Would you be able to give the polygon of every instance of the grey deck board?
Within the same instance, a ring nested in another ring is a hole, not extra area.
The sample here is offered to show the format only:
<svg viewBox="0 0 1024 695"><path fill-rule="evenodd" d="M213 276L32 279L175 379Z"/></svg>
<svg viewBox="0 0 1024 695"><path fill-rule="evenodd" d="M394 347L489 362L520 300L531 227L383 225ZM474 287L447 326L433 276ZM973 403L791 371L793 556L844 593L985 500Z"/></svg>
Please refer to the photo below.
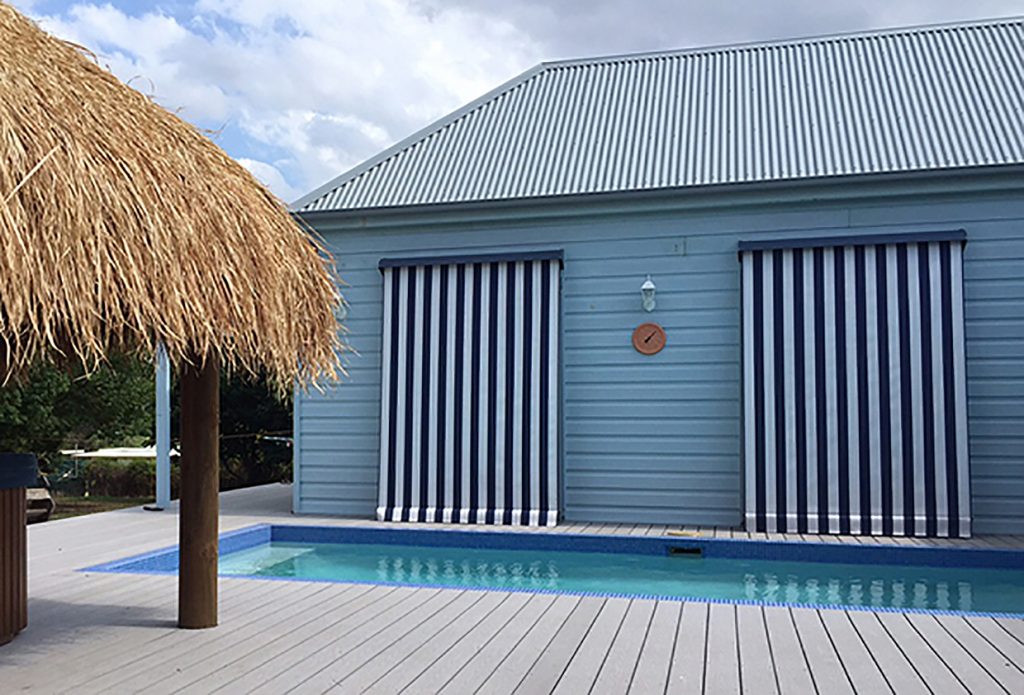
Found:
<svg viewBox="0 0 1024 695"><path fill-rule="evenodd" d="M741 605L736 607L737 631L740 673L744 691L750 693L756 692L771 695L779 692L772 652L772 647L766 628L764 610L761 606Z"/></svg>
<svg viewBox="0 0 1024 695"><path fill-rule="evenodd" d="M1010 633L1005 630L996 620L988 617L968 617L965 622L1018 668L1024 669L1024 645Z"/></svg>
<svg viewBox="0 0 1024 695"><path fill-rule="evenodd" d="M304 692L323 692L329 689L347 674L353 672L439 614L455 617L463 611L458 600L467 600L467 592L440 590L432 593L427 599L408 612L393 616L389 620L364 624L363 629L348 632L327 651L327 659L319 660L322 666L316 670L308 669L304 663L252 692L278 693L295 691Z"/></svg>
<svg viewBox="0 0 1024 695"><path fill-rule="evenodd" d="M890 688L900 695L914 695L928 693L929 689L898 646L873 613L861 611L850 611L847 616L863 642L872 659L877 663Z"/></svg>
<svg viewBox="0 0 1024 695"><path fill-rule="evenodd" d="M549 608L529 627L526 632L509 650L499 654L499 658L481 666L489 670L479 683L467 687L461 683L473 676L479 675L479 671L475 672L462 672L441 691L451 693L499 691L503 688L507 692L516 688L537 661L545 652L563 625L579 606L581 599L575 596L557 596Z"/></svg>
<svg viewBox="0 0 1024 695"><path fill-rule="evenodd" d="M915 667L929 689L936 693L964 693L969 692L957 677L924 639L918 633L908 621L905 615L896 613L880 613L876 616L900 650Z"/></svg>
<svg viewBox="0 0 1024 695"><path fill-rule="evenodd" d="M117 598L102 591L84 598L91 603L72 602L65 605L66 620L62 620L61 634L41 632L33 634L31 642L39 649L48 649L52 643L77 642L80 634L85 638L80 648L62 658L62 668L59 673L51 669L32 674L32 687L55 690L93 681L133 658L137 652L163 640L182 639L174 627L176 592L175 579L167 577L149 577L159 581L161 592L154 594L134 595L130 592ZM228 592L222 599L222 610L227 614L241 604L252 591Z"/></svg>
<svg viewBox="0 0 1024 695"><path fill-rule="evenodd" d="M276 679L298 675L292 670L308 663L311 669L318 661L322 663L324 650L329 649L339 639L351 632L362 631L365 625L388 621L389 617L418 605L421 599L415 592L407 588L373 587L365 603L361 602L339 620L332 623L314 638L290 645L282 652L262 660L259 655L240 664L229 664L223 680L213 681L213 691L248 692ZM291 676L283 676L291 671ZM244 669L244 673L237 672Z"/></svg>
<svg viewBox="0 0 1024 695"><path fill-rule="evenodd" d="M144 686L147 693L162 695L190 688L196 691L208 692L216 680L210 677L222 673L234 659L258 654L269 659L269 652L277 646L277 641L305 628L320 612L344 610L346 604L357 597L350 589L308 596L282 614L277 614L272 622L254 624L236 640L223 640L209 646L186 663L154 671L151 678L138 678L128 686L133 687L140 682L153 684Z"/></svg>
<svg viewBox="0 0 1024 695"><path fill-rule="evenodd" d="M936 615L935 620L963 650L1009 693L1024 693L1024 673L1021 669L1022 662L1011 658L988 640L980 633L962 616L946 616Z"/></svg>
<svg viewBox="0 0 1024 695"><path fill-rule="evenodd" d="M402 600L403 593L391 587L356 587L351 591L338 597L334 604L328 604L311 613L310 619L286 634L271 633L274 638L269 645L258 645L240 653L233 653L223 661L218 669L200 682L191 681L187 684L200 686L207 692L214 692L222 688L241 689L258 685L266 678L282 671L288 663L299 661L318 644L330 639L332 635L370 620L394 603ZM403 596L408 597L410 592L406 590Z"/></svg>
<svg viewBox="0 0 1024 695"><path fill-rule="evenodd" d="M850 620L848 612L843 611L827 610L820 613L822 621L855 691L880 694L894 691Z"/></svg>
<svg viewBox="0 0 1024 695"><path fill-rule="evenodd" d="M704 693L710 694L729 694L742 692L742 685L740 677L738 639L736 627L736 606L731 604L713 603L709 609L704 667L705 671Z"/></svg>
<svg viewBox="0 0 1024 695"><path fill-rule="evenodd" d="M967 652L942 626L934 616L921 614L907 614L907 620L965 686L971 692L985 692L989 693L1008 692L980 662L978 656Z"/></svg>
<svg viewBox="0 0 1024 695"><path fill-rule="evenodd" d="M299 586L286 597L280 598L275 602L274 610L236 617L232 631L206 630L192 640L181 631L172 631L162 638L148 643L144 649L130 655L127 663L112 659L108 661L113 670L103 676L78 685L75 691L101 693L113 690L124 692L146 688L166 677L174 675L182 663L192 663L231 648L256 631L262 630L293 614L295 609L302 604L304 599L321 594L330 587L326 586L316 588ZM187 642L187 647L181 648L181 642Z"/></svg>
<svg viewBox="0 0 1024 695"><path fill-rule="evenodd" d="M473 692L489 678L498 664L503 663L507 656L542 622L549 626L560 623L572 608L576 601L575 597L556 597L552 595L534 595L525 606L498 629L492 637L475 650L468 649L462 654L468 658L442 683L435 673L437 687L425 688L431 683L429 678L420 679L409 688L414 692L443 692L458 693ZM431 676L430 669L425 676ZM564 599L556 602L556 598Z"/></svg>
<svg viewBox="0 0 1024 695"><path fill-rule="evenodd" d="M593 689L596 693L623 693L629 690L650 626L656 604L654 600L638 599L630 602L628 611L604 660Z"/></svg>
<svg viewBox="0 0 1024 695"><path fill-rule="evenodd" d="M792 617L818 693L833 695L854 692L851 682L827 633L822 622L820 612L815 610L791 610Z"/></svg>
<svg viewBox="0 0 1024 695"><path fill-rule="evenodd" d="M593 685L616 636L621 628L631 603L623 600L606 602L581 644L575 656L567 665L553 690L556 693L565 693L569 695L590 691Z"/></svg>
<svg viewBox="0 0 1024 695"><path fill-rule="evenodd" d="M449 634L441 637L437 645L433 641L421 646L410 655L400 668L393 668L369 687L366 692L385 694L404 692L416 692L429 693L438 691L473 654L477 653L507 622L524 608L531 598L527 593L491 594L499 601L478 604L477 609L485 612L470 626L461 621L448 626Z"/></svg>
<svg viewBox="0 0 1024 695"><path fill-rule="evenodd" d="M789 609L782 607L764 607L763 612L778 686L782 695L796 695L815 691L813 679Z"/></svg>
<svg viewBox="0 0 1024 695"><path fill-rule="evenodd" d="M709 608L708 603L688 602L683 605L674 648L666 693L691 694L704 692L704 666Z"/></svg>
<svg viewBox="0 0 1024 695"><path fill-rule="evenodd" d="M639 695L664 692L667 688L671 663L683 604L673 601L659 601L656 605L644 643L640 651L634 675L630 684L629 692Z"/></svg>
<svg viewBox="0 0 1024 695"><path fill-rule="evenodd" d="M273 675L261 678L248 692L282 693L290 690L311 678L347 652L358 647L362 642L387 629L394 623L420 610L433 599L438 597L439 591L419 592L414 590L409 592L409 596L400 598L370 620L362 621L349 629L333 631L326 640L314 643L316 649L299 661L292 659Z"/></svg>
<svg viewBox="0 0 1024 695"><path fill-rule="evenodd" d="M594 597L584 597L580 601L514 689L511 688L511 682L505 683L495 678L490 679L479 692L484 693L507 693L511 689L515 692L527 694L551 691L560 679L567 666L577 655L587 659L588 654L579 654L580 645L589 633L606 604L610 602L627 603L621 599L609 599Z"/></svg>
<svg viewBox="0 0 1024 695"><path fill-rule="evenodd" d="M144 612L148 619L137 622L112 620L110 625L91 628L88 644L63 658L61 672L46 671L33 677L33 686L40 688L75 686L96 680L105 675L104 666L109 670L118 665L130 666L133 658L139 657L154 645L158 644L169 650L185 638L174 626L177 596L173 579L163 577L162 587L163 595L160 600L149 603L133 595L129 604ZM236 609L270 591L262 582L249 582L242 585L232 585L230 591L222 591L221 612L226 616L233 616ZM78 613L74 608L68 608L68 614ZM108 597L104 597L104 602L110 605Z"/></svg>
<svg viewBox="0 0 1024 695"><path fill-rule="evenodd" d="M430 649L436 654L442 653L453 637L445 631L455 632L461 628L448 629L462 623L468 623L467 627L473 626L482 614L480 603L484 611L493 606L496 597L485 592L473 592L467 591L457 596L450 602L423 622L419 629L415 629L390 642L386 647L377 651L361 665L355 668L341 659L303 685L303 689L312 691L332 689L342 692L362 692L394 668L399 667L410 654L422 647L429 647L426 657L430 659Z"/></svg>
<svg viewBox="0 0 1024 695"><path fill-rule="evenodd" d="M995 620L999 626L1003 628L1006 632L1022 643L1024 643L1024 620L1021 620L1009 618L997 618Z"/></svg>
<svg viewBox="0 0 1024 695"><path fill-rule="evenodd" d="M360 693L376 687L384 692L397 692L449 651L493 612L509 599L509 595L504 595L491 592L482 592L481 596L456 619L448 622L431 638L404 650L374 673L371 668L364 668L354 674L355 678L347 678L341 681L344 689L359 689ZM368 667L378 664L379 659L369 663ZM403 647L398 644L392 650Z"/></svg>
<svg viewBox="0 0 1024 695"><path fill-rule="evenodd" d="M175 544L178 512L173 508L154 514L136 508L36 525L30 528L30 627L0 652L0 691L93 692L212 693L357 691L422 693L491 691L562 692L773 692L788 693L860 691L905 693L986 691L1024 692L1024 620L1013 619L755 606L406 587L221 579L221 626L200 632L176 629L176 577L82 572L82 568ZM228 531L260 523L296 523L343 527L395 527L370 520L291 516L289 487L276 485L223 493L220 529ZM475 532L572 533L657 536L673 530L706 537L765 540L769 535L732 528L577 522L550 528L503 529L430 524L421 528ZM784 541L983 548L1003 551L1024 549L1024 536L980 536L970 539L824 537L789 533L770 536Z"/></svg>

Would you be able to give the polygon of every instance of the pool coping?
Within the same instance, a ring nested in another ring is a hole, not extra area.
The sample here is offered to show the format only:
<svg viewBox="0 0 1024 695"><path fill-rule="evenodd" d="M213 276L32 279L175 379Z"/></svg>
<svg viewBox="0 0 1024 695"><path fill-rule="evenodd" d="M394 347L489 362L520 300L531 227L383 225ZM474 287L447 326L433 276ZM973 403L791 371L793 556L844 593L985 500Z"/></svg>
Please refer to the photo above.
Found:
<svg viewBox="0 0 1024 695"><path fill-rule="evenodd" d="M367 526L327 526L261 523L224 533L219 536L219 549L222 556L274 541L314 543L366 543L444 547L616 553L650 555L667 555L670 548L699 549L702 556L709 558L833 563L1024 570L1024 551L1012 549L921 547L917 546L845 545L831 543L664 536L621 536L529 533L473 528L463 530L441 529L383 528ZM379 586L541 594L778 607L859 611L882 613L902 613L1024 619L1024 613L918 608L799 603L644 594L513 587L489 588L437 583L359 581L339 579L306 579L243 574L221 574L221 578ZM79 569L78 572L163 575L176 575L178 546L174 545ZM165 568L172 557L174 569Z"/></svg>

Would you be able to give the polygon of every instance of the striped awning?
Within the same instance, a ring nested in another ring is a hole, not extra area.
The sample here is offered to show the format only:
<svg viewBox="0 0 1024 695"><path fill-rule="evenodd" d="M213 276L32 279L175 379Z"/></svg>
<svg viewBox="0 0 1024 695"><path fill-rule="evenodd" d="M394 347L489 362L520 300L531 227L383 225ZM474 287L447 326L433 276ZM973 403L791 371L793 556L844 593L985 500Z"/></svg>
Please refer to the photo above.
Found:
<svg viewBox="0 0 1024 695"><path fill-rule="evenodd" d="M963 231L920 235L829 239L785 240L741 244L743 304L744 457L747 525L750 530L776 532L943 536L969 536L970 530L962 264Z"/></svg>
<svg viewBox="0 0 1024 695"><path fill-rule="evenodd" d="M382 404L378 519L395 521L537 525L555 525L558 507L559 379L558 340L561 252L426 259L387 259L381 262L384 284Z"/></svg>

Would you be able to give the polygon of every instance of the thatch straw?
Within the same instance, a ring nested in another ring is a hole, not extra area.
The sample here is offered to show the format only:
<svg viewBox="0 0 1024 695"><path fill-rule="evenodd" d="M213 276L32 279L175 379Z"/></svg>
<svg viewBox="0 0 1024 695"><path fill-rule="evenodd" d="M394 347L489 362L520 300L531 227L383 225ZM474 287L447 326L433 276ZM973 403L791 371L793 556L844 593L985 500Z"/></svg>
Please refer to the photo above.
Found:
<svg viewBox="0 0 1024 695"><path fill-rule="evenodd" d="M162 340L175 363L216 355L230 368L253 372L264 370L282 387L340 375L339 354L342 349L335 314L340 299L330 259L322 247L293 220L284 206L242 167L190 125L122 83L77 48L46 33L0 1L0 336L15 368L41 358L75 358L87 365L103 360L111 349L149 352Z"/></svg>

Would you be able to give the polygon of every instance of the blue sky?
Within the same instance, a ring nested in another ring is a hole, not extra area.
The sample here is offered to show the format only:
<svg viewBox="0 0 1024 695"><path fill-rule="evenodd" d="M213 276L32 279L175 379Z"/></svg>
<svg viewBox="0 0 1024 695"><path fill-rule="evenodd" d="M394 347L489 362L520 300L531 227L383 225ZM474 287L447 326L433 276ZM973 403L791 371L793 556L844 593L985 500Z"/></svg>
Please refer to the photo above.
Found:
<svg viewBox="0 0 1024 695"><path fill-rule="evenodd" d="M1018 0L844 0L444 0L142 0L98 2L59 0L13 0L13 4L53 33L90 48L118 77L212 134L212 138L286 201L293 200L380 150L542 60L696 46L1018 14L1022 11Z"/></svg>

